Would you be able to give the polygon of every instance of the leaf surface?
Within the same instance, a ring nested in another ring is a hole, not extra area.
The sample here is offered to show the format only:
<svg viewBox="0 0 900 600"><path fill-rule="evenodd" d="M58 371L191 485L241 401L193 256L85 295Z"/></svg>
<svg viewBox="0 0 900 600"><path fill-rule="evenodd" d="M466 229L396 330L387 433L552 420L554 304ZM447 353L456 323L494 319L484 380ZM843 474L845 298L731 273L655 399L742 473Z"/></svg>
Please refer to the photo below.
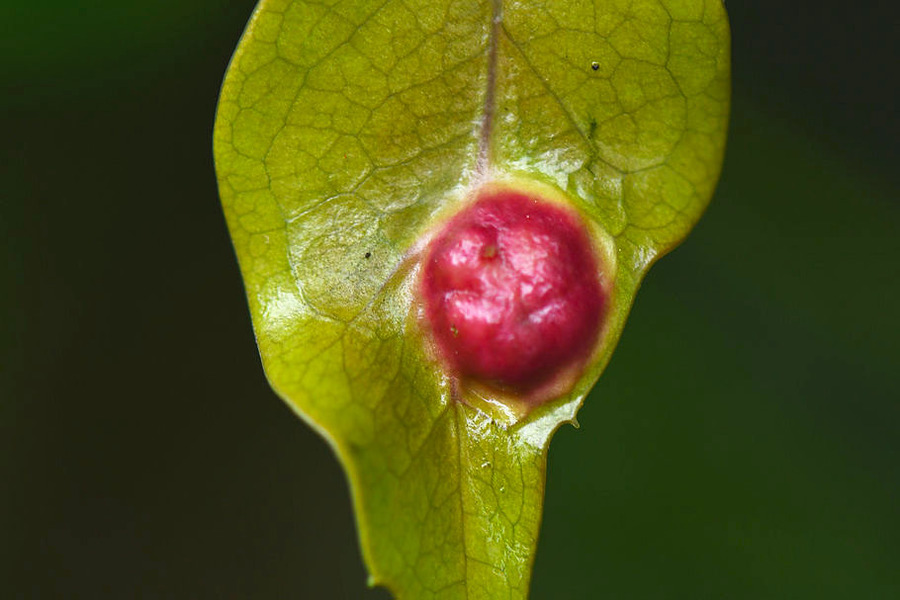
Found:
<svg viewBox="0 0 900 600"><path fill-rule="evenodd" d="M225 78L216 119L214 149L222 202L242 270L262 360L273 389L334 446L351 484L365 560L375 583L387 586L400 598L526 598L541 515L547 444L560 424L574 421L578 407L610 358L638 285L650 264L684 238L710 199L722 161L729 99L729 31L721 0L524 1L370 0L344 1L262 0L255 11ZM451 383L428 353L416 320L416 258L427 230L462 201L467 191L488 179L533 182L559 192L601 232L609 254L606 276L613 280L611 307L600 351L572 391L516 422L452 400Z"/></svg>

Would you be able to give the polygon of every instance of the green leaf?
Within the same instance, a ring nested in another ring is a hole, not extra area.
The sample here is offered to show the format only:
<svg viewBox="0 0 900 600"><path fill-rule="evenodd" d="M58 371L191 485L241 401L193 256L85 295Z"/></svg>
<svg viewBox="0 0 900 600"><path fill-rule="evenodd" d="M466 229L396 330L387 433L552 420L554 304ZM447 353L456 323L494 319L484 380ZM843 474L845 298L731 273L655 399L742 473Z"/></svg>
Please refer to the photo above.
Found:
<svg viewBox="0 0 900 600"><path fill-rule="evenodd" d="M711 198L722 160L729 102L729 30L721 0L617 0L530 2L419 0L263 0L257 7L225 78L216 120L214 150L222 202L239 259L266 374L277 393L333 446L349 476L364 555L373 583L387 586L400 598L525 598L539 530L548 440L561 423L572 422L583 399L608 362L640 282L650 264L684 238ZM566 199L601 230L614 288L600 352L570 393L516 420L453 401L447 378L428 353L415 318L417 258L423 234L474 187L487 180L506 180L545 188Z"/></svg>

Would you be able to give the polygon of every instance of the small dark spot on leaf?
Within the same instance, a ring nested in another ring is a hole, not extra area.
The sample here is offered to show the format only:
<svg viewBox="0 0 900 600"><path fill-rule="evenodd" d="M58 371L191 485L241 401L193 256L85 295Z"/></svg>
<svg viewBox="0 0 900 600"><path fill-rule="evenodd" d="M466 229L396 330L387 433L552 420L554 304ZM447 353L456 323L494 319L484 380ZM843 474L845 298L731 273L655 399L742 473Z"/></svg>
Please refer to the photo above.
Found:
<svg viewBox="0 0 900 600"><path fill-rule="evenodd" d="M371 257L371 252L366 252L364 256L367 260L368 259Z"/></svg>
<svg viewBox="0 0 900 600"><path fill-rule="evenodd" d="M599 62L595 61L591 63L591 68L595 71L599 70L600 67Z"/></svg>
<svg viewBox="0 0 900 600"><path fill-rule="evenodd" d="M597 122L595 118L591 116L589 123L589 138L593 138L597 128Z"/></svg>

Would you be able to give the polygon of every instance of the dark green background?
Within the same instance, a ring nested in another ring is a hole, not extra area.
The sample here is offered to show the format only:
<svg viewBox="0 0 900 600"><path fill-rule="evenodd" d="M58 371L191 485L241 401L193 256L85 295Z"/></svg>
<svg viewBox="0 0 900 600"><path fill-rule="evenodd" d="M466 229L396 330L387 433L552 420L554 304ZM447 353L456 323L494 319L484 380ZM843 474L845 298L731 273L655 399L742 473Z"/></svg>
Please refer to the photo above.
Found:
<svg viewBox="0 0 900 600"><path fill-rule="evenodd" d="M211 131L218 86L253 2L225 1L5 3L0 10L0 174L0 243L4 256L0 299L0 598L385 598L383 591L366 591L346 485L331 451L272 394L259 365L239 275L218 203L211 154ZM728 157L714 204L686 244L651 270L613 361L580 415L581 429L563 428L551 446L546 509L533 586L535 599L900 598L900 236L895 9L872 3L730 2L734 41L735 94Z"/></svg>

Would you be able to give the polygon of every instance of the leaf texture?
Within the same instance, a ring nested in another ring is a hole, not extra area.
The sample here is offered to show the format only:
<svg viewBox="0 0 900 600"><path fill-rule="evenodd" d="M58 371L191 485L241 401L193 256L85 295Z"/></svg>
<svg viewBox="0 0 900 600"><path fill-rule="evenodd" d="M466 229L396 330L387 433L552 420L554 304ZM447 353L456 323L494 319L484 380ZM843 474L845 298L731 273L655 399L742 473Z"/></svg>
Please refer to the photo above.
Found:
<svg viewBox="0 0 900 600"><path fill-rule="evenodd" d="M227 72L215 125L214 150L221 198L245 282L259 347L267 376L277 393L332 444L350 480L364 556L374 584L385 585L400 599L525 598L540 524L547 446L554 430L570 421L609 359L640 281L650 264L685 237L711 198L723 156L729 99L729 30L721 0L476 1L472 0L261 0ZM449 379L429 355L416 322L416 257L427 230L481 183L495 179L545 186L565 198L601 232L609 255L606 276L614 282L611 308L600 351L572 392L516 422L454 400Z"/></svg>

